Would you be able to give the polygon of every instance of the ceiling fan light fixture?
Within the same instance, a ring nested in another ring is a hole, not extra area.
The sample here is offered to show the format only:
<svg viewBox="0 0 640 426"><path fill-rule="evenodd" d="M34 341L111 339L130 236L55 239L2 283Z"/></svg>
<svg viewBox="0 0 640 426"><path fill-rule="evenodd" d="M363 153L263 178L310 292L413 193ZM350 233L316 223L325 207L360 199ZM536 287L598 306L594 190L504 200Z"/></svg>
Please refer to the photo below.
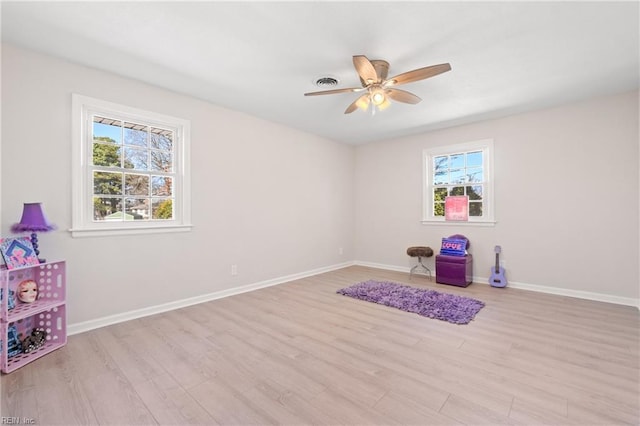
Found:
<svg viewBox="0 0 640 426"><path fill-rule="evenodd" d="M378 109L379 110L381 111L385 109L391 105L391 103L385 96L383 102L377 105Z"/></svg>
<svg viewBox="0 0 640 426"><path fill-rule="evenodd" d="M376 106L380 109L384 109L388 106L389 102L385 93L383 89L379 86L375 86L370 89L370 99L372 104Z"/></svg>
<svg viewBox="0 0 640 426"><path fill-rule="evenodd" d="M361 96L356 102L356 106L360 109L364 111L365 111L368 109L370 101L368 96Z"/></svg>
<svg viewBox="0 0 640 426"><path fill-rule="evenodd" d="M386 100L386 98L383 92L381 91L374 91L371 95L371 100L374 105L379 106L383 104Z"/></svg>

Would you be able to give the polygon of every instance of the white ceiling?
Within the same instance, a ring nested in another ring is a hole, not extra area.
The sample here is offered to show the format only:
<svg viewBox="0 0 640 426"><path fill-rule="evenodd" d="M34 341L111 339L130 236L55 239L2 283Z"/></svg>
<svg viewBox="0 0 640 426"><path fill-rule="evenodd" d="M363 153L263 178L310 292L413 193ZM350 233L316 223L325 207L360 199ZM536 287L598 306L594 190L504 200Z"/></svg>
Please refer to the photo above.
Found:
<svg viewBox="0 0 640 426"><path fill-rule="evenodd" d="M341 142L359 144L517 113L597 96L633 90L639 88L639 2L380 2L376 1L318 2L2 2L2 40L200 98L230 108ZM453 71L401 87L424 99L416 106L394 102L387 110L372 115L359 110L346 116L344 110L359 94L353 93L306 97L302 93L321 90L313 84L318 77L333 76L340 80L339 88L360 86L352 61L352 55L365 55L370 59L386 59L390 64L389 76L417 68L448 62Z"/></svg>

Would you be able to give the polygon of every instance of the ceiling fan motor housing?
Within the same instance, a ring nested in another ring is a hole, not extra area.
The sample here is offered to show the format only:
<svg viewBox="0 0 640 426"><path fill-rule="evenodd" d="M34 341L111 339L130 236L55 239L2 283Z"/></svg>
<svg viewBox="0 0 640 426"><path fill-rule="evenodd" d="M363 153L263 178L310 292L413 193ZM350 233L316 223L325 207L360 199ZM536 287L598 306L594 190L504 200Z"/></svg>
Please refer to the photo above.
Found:
<svg viewBox="0 0 640 426"><path fill-rule="evenodd" d="M388 75L389 65L388 61L382 60L370 60L370 61L374 68L376 72L378 79L375 83L380 83L386 79ZM360 80L363 86L368 86L371 82L364 81L360 76Z"/></svg>

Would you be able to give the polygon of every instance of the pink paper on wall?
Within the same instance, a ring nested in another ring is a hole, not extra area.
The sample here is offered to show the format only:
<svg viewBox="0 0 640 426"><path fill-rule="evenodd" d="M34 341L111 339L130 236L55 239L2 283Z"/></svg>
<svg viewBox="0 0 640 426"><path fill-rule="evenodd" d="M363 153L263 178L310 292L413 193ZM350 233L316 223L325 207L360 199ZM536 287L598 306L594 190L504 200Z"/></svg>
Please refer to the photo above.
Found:
<svg viewBox="0 0 640 426"><path fill-rule="evenodd" d="M450 221L468 221L468 204L469 196L449 196L445 198L445 220Z"/></svg>

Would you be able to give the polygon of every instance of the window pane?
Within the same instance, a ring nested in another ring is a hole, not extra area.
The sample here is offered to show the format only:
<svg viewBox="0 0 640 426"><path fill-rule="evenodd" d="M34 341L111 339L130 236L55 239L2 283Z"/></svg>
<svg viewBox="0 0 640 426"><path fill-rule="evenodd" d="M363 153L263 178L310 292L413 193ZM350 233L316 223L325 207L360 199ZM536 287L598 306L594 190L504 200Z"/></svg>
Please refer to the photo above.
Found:
<svg viewBox="0 0 640 426"><path fill-rule="evenodd" d="M139 149L135 148L125 147L125 154L124 167L129 169L144 170L148 170L148 151L145 149Z"/></svg>
<svg viewBox="0 0 640 426"><path fill-rule="evenodd" d="M479 151L475 152L471 152L466 154L466 163L467 167L471 167L482 166L483 164L483 153L482 151Z"/></svg>
<svg viewBox="0 0 640 426"><path fill-rule="evenodd" d="M434 185L439 185L448 184L449 182L449 175L447 170L443 170L445 171L436 171L434 175Z"/></svg>
<svg viewBox="0 0 640 426"><path fill-rule="evenodd" d="M173 196L172 177L157 176L152 176L152 196Z"/></svg>
<svg viewBox="0 0 640 426"><path fill-rule="evenodd" d="M174 216L173 211L173 203L172 199L156 199L158 200L153 200L152 205L153 219L167 219L165 220L173 219Z"/></svg>
<svg viewBox="0 0 640 426"><path fill-rule="evenodd" d="M94 194L122 194L122 173L100 172L93 172L93 180Z"/></svg>
<svg viewBox="0 0 640 426"><path fill-rule="evenodd" d="M125 195L132 195L149 196L149 176L145 175L133 174L125 173Z"/></svg>
<svg viewBox="0 0 640 426"><path fill-rule="evenodd" d="M97 116L94 116L93 121L93 140L98 141L119 144L122 142L122 123L119 121Z"/></svg>
<svg viewBox="0 0 640 426"><path fill-rule="evenodd" d="M150 131L151 131L150 136L151 148L167 151L172 151L173 147L173 132L165 130L155 128L151 128Z"/></svg>
<svg viewBox="0 0 640 426"><path fill-rule="evenodd" d="M438 203L434 203L434 210L433 215L436 216L443 216L445 215L445 211L444 204L443 202L436 202Z"/></svg>
<svg viewBox="0 0 640 426"><path fill-rule="evenodd" d="M458 154L454 155L450 155L450 168L461 168L465 166L465 159L464 154Z"/></svg>
<svg viewBox="0 0 640 426"><path fill-rule="evenodd" d="M481 186L468 186L466 187L467 195L468 195L470 200L482 200L483 187Z"/></svg>
<svg viewBox="0 0 640 426"><path fill-rule="evenodd" d="M434 191L434 201L444 202L445 199L448 194L448 192L447 188L435 188Z"/></svg>
<svg viewBox="0 0 640 426"><path fill-rule="evenodd" d="M149 199L145 198L140 199L138 198L126 198L125 201L126 208L125 212L126 212L124 219L125 221L136 220L149 220Z"/></svg>
<svg viewBox="0 0 640 426"><path fill-rule="evenodd" d="M147 136L148 134L146 126L132 123L125 123L124 136L124 143L127 145L133 145L143 147L147 147Z"/></svg>
<svg viewBox="0 0 640 426"><path fill-rule="evenodd" d="M464 195L464 187L460 186L461 187L452 187L449 195L453 196Z"/></svg>
<svg viewBox="0 0 640 426"><path fill-rule="evenodd" d="M122 154L121 147L117 145L112 144L98 143L93 143L93 152L92 156L94 165L102 166L117 167L121 167L121 158Z"/></svg>
<svg viewBox="0 0 640 426"><path fill-rule="evenodd" d="M458 169L456 170L451 170L450 175L450 183L454 184L457 183L463 183L466 181L464 169Z"/></svg>
<svg viewBox="0 0 640 426"><path fill-rule="evenodd" d="M151 151L151 165L150 169L153 170L168 172L173 172L172 155L170 152L162 151Z"/></svg>
<svg viewBox="0 0 640 426"><path fill-rule="evenodd" d="M471 168L467 169L467 176L468 182L483 182L483 172L482 168L478 168L474 167L475 168Z"/></svg>
<svg viewBox="0 0 640 426"><path fill-rule="evenodd" d="M483 207L483 203L481 202L469 202L469 216L472 216L477 217L482 216Z"/></svg>
<svg viewBox="0 0 640 426"><path fill-rule="evenodd" d="M439 171L445 171L449 168L448 165L448 156L440 156L438 157L434 157L434 171L438 172Z"/></svg>
<svg viewBox="0 0 640 426"><path fill-rule="evenodd" d="M108 220L121 220L121 198L98 197L93 196L93 215L95 221ZM117 217L120 212L120 218Z"/></svg>

